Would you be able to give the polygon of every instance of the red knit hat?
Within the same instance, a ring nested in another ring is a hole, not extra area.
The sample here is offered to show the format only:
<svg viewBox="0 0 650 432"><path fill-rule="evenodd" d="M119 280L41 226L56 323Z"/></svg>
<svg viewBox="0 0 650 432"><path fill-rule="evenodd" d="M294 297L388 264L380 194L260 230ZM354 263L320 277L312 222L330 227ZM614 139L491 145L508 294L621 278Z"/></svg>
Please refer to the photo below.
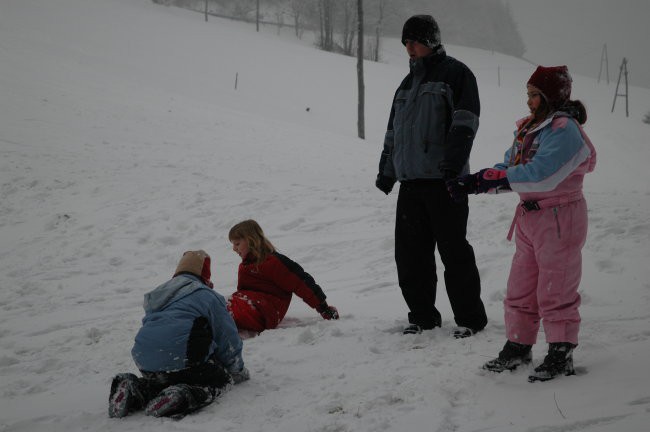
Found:
<svg viewBox="0 0 650 432"><path fill-rule="evenodd" d="M554 66L550 67L538 66L530 78L527 84L535 87L540 90L550 107L554 109L560 108L563 104L569 100L571 95L572 79L569 73L567 66Z"/></svg>
<svg viewBox="0 0 650 432"><path fill-rule="evenodd" d="M188 273L193 274L201 278L206 285L212 288L214 284L210 281L211 275L211 271L210 266L211 260L209 255L204 250L199 250L197 251L186 251L183 255L177 266L174 276L183 273Z"/></svg>

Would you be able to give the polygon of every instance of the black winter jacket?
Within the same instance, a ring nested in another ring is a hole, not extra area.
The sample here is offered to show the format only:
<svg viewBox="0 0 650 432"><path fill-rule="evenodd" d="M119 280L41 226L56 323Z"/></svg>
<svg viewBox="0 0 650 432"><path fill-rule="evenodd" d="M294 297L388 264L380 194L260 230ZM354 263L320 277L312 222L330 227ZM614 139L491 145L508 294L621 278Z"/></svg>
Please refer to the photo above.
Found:
<svg viewBox="0 0 650 432"><path fill-rule="evenodd" d="M439 179L451 175L465 174L469 172L469 156L479 123L480 101L475 77L465 64L447 55L444 49L441 45L435 52L426 57L410 61L410 72L404 79L395 93L379 166L379 175L393 180L404 181L422 179Z"/></svg>

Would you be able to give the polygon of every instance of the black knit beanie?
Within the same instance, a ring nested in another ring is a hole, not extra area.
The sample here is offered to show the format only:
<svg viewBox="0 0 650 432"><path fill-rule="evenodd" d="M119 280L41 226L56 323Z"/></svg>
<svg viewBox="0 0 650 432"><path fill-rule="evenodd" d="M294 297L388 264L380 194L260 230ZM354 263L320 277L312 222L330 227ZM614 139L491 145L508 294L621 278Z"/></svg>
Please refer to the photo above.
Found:
<svg viewBox="0 0 650 432"><path fill-rule="evenodd" d="M434 49L441 44L440 30L438 24L432 16L428 15L414 15L406 21L403 27L401 42L406 46L406 40L411 40L416 41L430 48Z"/></svg>

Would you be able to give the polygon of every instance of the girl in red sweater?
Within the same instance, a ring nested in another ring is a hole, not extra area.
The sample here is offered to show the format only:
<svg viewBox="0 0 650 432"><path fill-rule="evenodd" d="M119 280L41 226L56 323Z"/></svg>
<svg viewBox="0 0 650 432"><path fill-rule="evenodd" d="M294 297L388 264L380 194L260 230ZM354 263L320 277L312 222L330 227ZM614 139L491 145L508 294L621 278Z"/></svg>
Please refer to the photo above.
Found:
<svg viewBox="0 0 650 432"><path fill-rule="evenodd" d="M243 258L238 270L238 280L237 291L232 294L228 300L227 307L239 329L253 331L258 333L264 330L276 328L285 316L294 293L327 320L340 318L337 309L326 302L326 297L321 288L315 281L313 277L303 270L301 266L287 257L277 252L271 242L267 239L258 223L253 220L247 220L234 225L229 232L229 239L233 245L233 251Z"/></svg>

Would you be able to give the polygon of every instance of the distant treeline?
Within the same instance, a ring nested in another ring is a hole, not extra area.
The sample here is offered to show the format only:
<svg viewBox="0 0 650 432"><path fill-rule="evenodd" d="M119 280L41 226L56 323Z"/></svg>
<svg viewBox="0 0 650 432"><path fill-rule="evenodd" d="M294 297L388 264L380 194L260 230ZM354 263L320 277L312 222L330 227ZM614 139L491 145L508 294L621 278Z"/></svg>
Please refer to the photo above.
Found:
<svg viewBox="0 0 650 432"><path fill-rule="evenodd" d="M364 0L364 16L366 56L377 61L382 36L399 37L403 22L410 16L416 14L432 14L440 25L443 43L467 46L495 51L518 57L524 56L525 47L509 7L503 0ZM322 49L355 55L356 0L207 0L207 7L210 14L253 22L257 21L292 27L297 37L301 38L305 30L315 31L317 38L317 43ZM205 11L206 0L152 0L154 3L177 6L198 11Z"/></svg>

